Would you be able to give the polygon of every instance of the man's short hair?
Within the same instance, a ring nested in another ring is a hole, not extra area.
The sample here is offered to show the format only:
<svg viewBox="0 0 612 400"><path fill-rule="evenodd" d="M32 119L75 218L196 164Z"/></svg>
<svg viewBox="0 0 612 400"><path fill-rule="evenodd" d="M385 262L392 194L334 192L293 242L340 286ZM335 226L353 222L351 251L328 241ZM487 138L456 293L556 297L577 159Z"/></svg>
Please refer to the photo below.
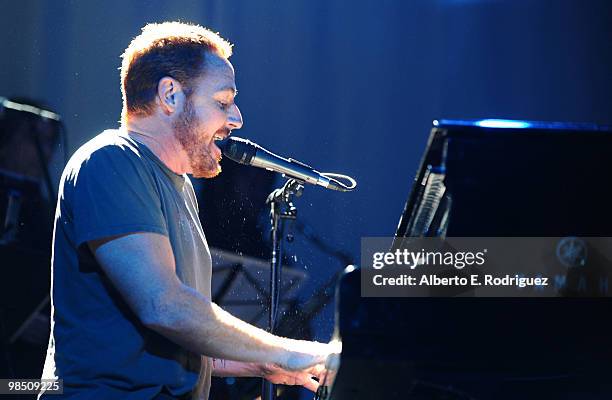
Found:
<svg viewBox="0 0 612 400"><path fill-rule="evenodd" d="M122 119L125 123L128 114L132 116L147 116L153 112L155 105L154 101L157 91L159 80L166 76L174 78L184 86L188 96L194 80L201 76L204 71L206 53L215 54L226 59L232 55L232 45L217 34L199 25L177 22L165 22L148 24L142 28L142 33L134 38L122 55L121 76L121 87L123 99Z"/></svg>

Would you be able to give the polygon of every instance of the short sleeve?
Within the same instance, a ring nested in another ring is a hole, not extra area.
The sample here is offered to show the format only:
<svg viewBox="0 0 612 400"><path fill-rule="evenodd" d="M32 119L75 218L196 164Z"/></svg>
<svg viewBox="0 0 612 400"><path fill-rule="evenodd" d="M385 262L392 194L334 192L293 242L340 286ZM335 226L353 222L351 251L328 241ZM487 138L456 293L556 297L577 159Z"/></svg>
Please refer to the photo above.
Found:
<svg viewBox="0 0 612 400"><path fill-rule="evenodd" d="M76 245L80 246L89 241L111 236L139 232L152 232L167 235L167 227L162 210L159 192L152 173L139 151L129 146L115 146L102 147L91 153L86 159L76 163L63 186L66 191L65 196L71 213Z"/></svg>

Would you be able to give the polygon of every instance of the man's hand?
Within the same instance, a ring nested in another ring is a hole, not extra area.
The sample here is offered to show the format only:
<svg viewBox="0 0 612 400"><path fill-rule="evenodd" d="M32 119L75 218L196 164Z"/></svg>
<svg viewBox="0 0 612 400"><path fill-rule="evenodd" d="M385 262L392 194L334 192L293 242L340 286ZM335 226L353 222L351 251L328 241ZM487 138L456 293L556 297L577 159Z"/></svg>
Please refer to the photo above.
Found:
<svg viewBox="0 0 612 400"><path fill-rule="evenodd" d="M320 381L324 373L324 368L321 364L302 371L292 371L286 370L274 364L260 364L262 377L275 384L290 385L300 385L314 392L316 392L319 385L318 381Z"/></svg>
<svg viewBox="0 0 612 400"><path fill-rule="evenodd" d="M312 391L316 391L319 384L314 378L321 379L325 370L323 366L319 365L300 371L291 371L284 369L277 365L272 363L247 363L236 361L217 359L213 359L213 376L224 377L232 376L233 377L262 377L275 384L294 385L301 385Z"/></svg>
<svg viewBox="0 0 612 400"><path fill-rule="evenodd" d="M330 357L337 356L341 351L341 342L333 341L329 343L321 343L312 341L296 340L289 339L291 342L290 350L287 354L287 358L279 365L283 368L290 371L300 371L320 364L323 365L327 362Z"/></svg>

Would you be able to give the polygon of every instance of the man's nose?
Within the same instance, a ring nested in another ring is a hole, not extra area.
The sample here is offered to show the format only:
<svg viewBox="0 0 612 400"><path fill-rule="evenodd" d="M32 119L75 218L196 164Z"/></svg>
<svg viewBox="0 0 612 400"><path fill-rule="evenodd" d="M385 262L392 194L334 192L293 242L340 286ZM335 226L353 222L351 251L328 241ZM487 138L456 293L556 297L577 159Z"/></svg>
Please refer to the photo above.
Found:
<svg viewBox="0 0 612 400"><path fill-rule="evenodd" d="M233 105L228 116L228 120L227 122L229 129L233 130L234 129L239 129L243 126L243 121L241 113L237 105L233 103Z"/></svg>

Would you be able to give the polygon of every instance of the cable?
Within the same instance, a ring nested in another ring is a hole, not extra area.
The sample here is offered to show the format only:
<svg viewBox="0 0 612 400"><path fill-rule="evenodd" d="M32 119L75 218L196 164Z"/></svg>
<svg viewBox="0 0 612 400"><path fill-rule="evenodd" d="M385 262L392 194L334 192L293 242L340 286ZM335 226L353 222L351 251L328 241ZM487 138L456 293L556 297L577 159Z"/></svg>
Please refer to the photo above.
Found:
<svg viewBox="0 0 612 400"><path fill-rule="evenodd" d="M320 174L329 179L338 186L334 189L345 192L354 190L356 188L357 184L356 180L351 177L347 175L340 174L334 173L324 172ZM350 186L338 180L339 179L343 179L349 182Z"/></svg>

